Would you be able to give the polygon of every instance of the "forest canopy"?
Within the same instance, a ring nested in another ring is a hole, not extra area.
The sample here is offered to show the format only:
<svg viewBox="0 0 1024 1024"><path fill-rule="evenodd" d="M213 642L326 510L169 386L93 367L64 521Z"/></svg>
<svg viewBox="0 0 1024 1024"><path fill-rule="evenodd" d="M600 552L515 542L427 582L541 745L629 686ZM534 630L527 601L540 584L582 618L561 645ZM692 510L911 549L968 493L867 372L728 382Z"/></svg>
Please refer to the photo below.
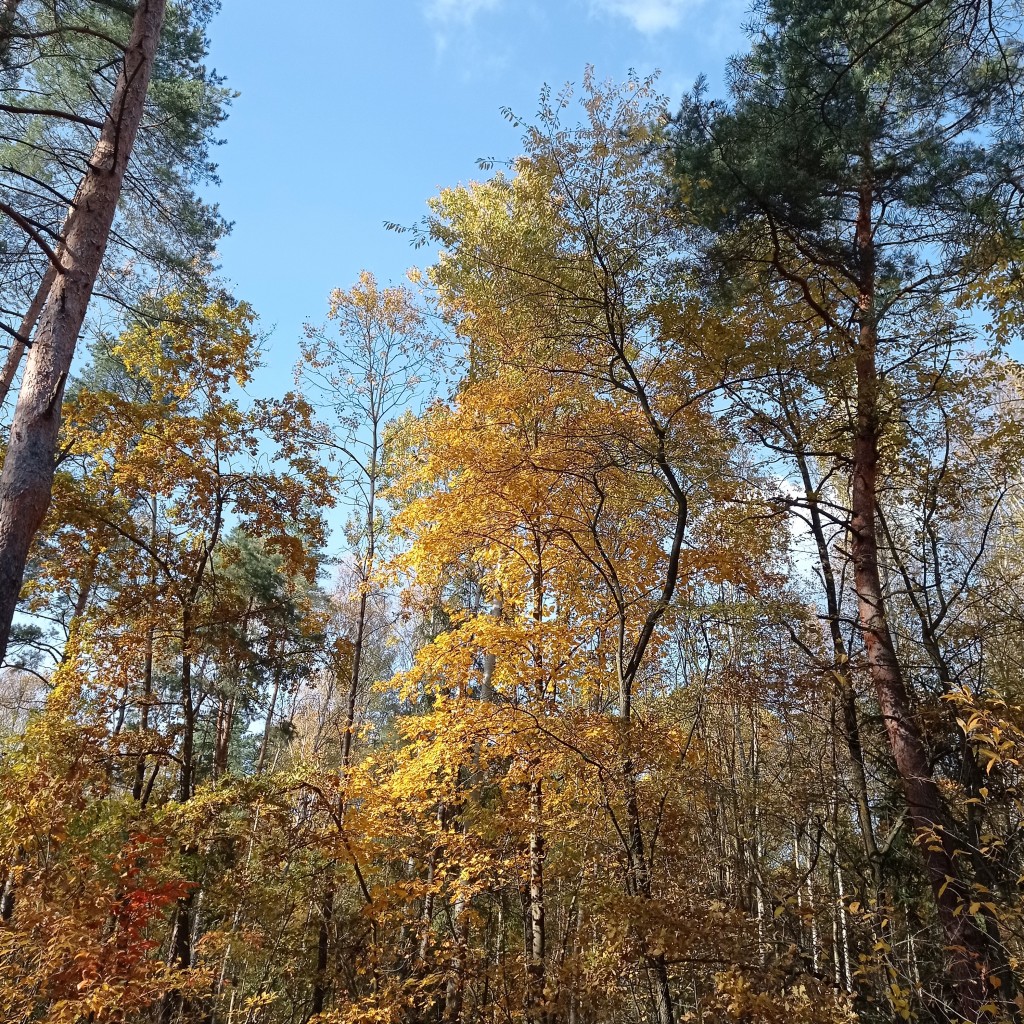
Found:
<svg viewBox="0 0 1024 1024"><path fill-rule="evenodd" d="M1018 1022L1024 1011L1024 278L1024 16L1015 0L760 0L718 97L700 79L684 97L663 95L657 74L614 81L587 67L578 85L542 90L535 115L504 111L521 136L520 151L431 196L419 223L398 227L423 259L400 284L367 271L330 293L326 318L306 324L292 380L265 398L250 392L269 345L253 298L234 294L215 251L229 227L210 198L218 133L234 95L209 64L210 1L4 0L0 5L0 324L5 340L0 511L0 1018L13 1024L767 1024Z"/></svg>

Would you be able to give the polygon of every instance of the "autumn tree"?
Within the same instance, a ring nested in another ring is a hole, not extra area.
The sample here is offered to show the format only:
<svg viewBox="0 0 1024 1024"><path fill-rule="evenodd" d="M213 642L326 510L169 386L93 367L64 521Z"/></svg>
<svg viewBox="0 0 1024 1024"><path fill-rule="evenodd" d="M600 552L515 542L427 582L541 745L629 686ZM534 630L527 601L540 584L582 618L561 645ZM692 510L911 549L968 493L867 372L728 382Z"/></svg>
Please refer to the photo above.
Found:
<svg viewBox="0 0 1024 1024"><path fill-rule="evenodd" d="M942 369L935 350L950 336L943 324L947 297L972 271L981 238L1004 225L1001 185L1018 161L1014 149L982 141L977 134L994 126L1013 90L1017 67L998 61L958 32L945 4L929 4L916 17L904 18L896 5L823 4L768 4L763 11L763 29L750 54L733 65L731 104L708 103L698 92L680 113L673 153L687 209L713 233L715 251L727 266L753 262L766 277L796 290L814 317L836 379L851 378L850 535L860 629L890 743L953 958L960 1011L970 1017L988 1000L990 971L1009 981L992 927L957 909L969 895L958 860L958 843L936 782L896 646L880 567L879 486L886 469L885 433L892 419L885 391L889 377L908 363ZM884 40L852 65L868 38ZM927 402L931 385L916 390Z"/></svg>
<svg viewBox="0 0 1024 1024"><path fill-rule="evenodd" d="M541 123L526 135L527 156L490 181L444 192L435 201L428 229L443 249L431 276L445 312L467 343L467 373L452 408L434 407L424 416L402 484L412 501L397 522L413 542L404 560L416 585L446 593L451 627L419 655L417 672L445 725L437 725L440 746L452 720L481 721L478 736L511 736L504 771L524 773L523 838L523 1013L531 1020L576 1010L572 988L552 951L549 835L571 803L561 772L580 773L619 849L619 893L607 896L622 912L623 940L640 966L656 1019L672 1021L677 1011L673 964L698 955L693 934L673 921L710 911L698 893L673 886L667 868L679 834L661 835L667 818L677 821L671 779L686 771L688 746L678 755L680 722L659 716L671 689L665 671L668 639L680 605L710 583L760 589L768 578L744 569L772 534L754 527L759 484L736 473L729 436L716 421L709 395L686 357L686 331L699 331L674 259L680 239L667 214L651 126L661 108L649 82L631 81L620 91L587 78L580 128L561 126L569 95L542 100ZM466 743L461 767L447 765L459 818L468 813L482 753ZM668 303L683 310L674 336L662 331L659 317ZM467 604L457 581L475 577L483 599Z"/></svg>
<svg viewBox="0 0 1024 1024"><path fill-rule="evenodd" d="M102 109L96 119L60 109L33 109L33 100L5 105L11 117L37 119L88 128L94 132L92 147L86 148L85 172L69 185L75 194L63 195L57 187L57 203L69 206L68 216L55 224L44 224L5 201L3 210L47 260L21 328L14 329L16 345L32 342L13 419L0 482L0 650L5 651L30 545L49 505L59 433L61 405L76 346L101 269L144 111L166 17L165 0L144 0L131 10L127 33L117 24L127 16L118 9L106 9L111 31L124 34L124 43L111 36L114 65L120 69L112 88L99 90ZM204 174L208 132L219 119L220 97L202 99L198 110L188 102L181 104L180 139L162 155L170 157L167 167ZM186 45L175 56L193 73L197 72L195 30L189 25L175 40ZM20 195L45 197L52 205L54 195L43 178L39 192L33 179L15 170L14 185ZM63 25L41 26L39 34L27 30L24 37L30 49L43 40L44 47L67 36ZM70 31L72 41L103 39L108 34L97 27L93 32ZM31 71L27 72L26 90L31 94ZM206 85L206 75L199 64L200 78ZM20 140L17 132L11 140L16 146ZM178 18L172 7L171 24Z"/></svg>

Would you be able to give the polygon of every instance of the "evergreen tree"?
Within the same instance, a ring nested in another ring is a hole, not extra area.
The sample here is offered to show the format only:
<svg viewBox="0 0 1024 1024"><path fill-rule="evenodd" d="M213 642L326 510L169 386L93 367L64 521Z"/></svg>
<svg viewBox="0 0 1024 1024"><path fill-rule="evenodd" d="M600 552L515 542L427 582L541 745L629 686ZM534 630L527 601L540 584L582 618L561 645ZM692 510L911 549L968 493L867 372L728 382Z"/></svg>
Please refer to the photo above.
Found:
<svg viewBox="0 0 1024 1024"><path fill-rule="evenodd" d="M708 270L736 294L736 281L757 278L770 290L795 292L812 318L808 330L835 381L849 380L852 401L846 457L850 480L849 528L859 627L874 688L947 943L958 1010L972 1020L996 989L1012 997L1013 988L993 915L964 912L972 894L965 852L934 776L931 753L896 646L880 564L879 485L888 467L882 445L895 415L885 390L893 375L911 365L921 370L917 392L900 393L900 403L926 403L941 384L943 362L959 332L949 302L989 271L1020 232L1013 218L1023 167L1015 127L1020 44L1011 22L990 34L953 3L906 4L857 0L770 0L760 8L761 19L751 52L731 65L729 102L709 102L699 86L679 111L670 145L679 206L703 233Z"/></svg>

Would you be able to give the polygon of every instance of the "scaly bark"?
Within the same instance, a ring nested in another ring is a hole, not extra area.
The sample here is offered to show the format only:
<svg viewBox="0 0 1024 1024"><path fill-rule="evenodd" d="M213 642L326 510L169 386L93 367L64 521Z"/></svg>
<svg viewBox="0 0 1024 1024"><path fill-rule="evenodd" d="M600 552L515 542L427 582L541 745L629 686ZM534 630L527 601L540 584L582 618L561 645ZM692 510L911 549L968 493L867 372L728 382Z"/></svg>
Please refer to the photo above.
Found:
<svg viewBox="0 0 1024 1024"><path fill-rule="evenodd" d="M880 575L876 515L881 427L877 362L878 335L875 304L875 246L873 234L873 191L868 174L860 192L856 242L860 272L859 323L855 356L856 384L856 420L854 436L852 495L852 556L859 620L869 667L890 746L905 795L909 820L917 836L950 956L950 976L956 992L959 1013L971 1021L979 1017L979 1008L989 1000L987 979L995 967L992 946L995 937L986 935L962 906L970 897L957 860L958 846L929 761L922 733L913 712L886 615L886 603Z"/></svg>
<svg viewBox="0 0 1024 1024"><path fill-rule="evenodd" d="M145 106L145 100L165 13L166 0L139 0L133 19L129 43L106 118L57 247L60 261L34 336L12 422L10 441L0 477L0 659L5 655L30 546L50 504L63 396L79 335L105 253L126 169Z"/></svg>

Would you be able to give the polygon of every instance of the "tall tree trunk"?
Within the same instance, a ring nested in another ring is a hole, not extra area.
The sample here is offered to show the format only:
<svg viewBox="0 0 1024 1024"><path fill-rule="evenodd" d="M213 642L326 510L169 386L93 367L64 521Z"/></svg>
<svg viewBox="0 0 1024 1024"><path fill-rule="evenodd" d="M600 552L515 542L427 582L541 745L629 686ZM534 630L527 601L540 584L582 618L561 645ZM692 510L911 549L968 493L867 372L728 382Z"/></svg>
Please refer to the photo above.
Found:
<svg viewBox="0 0 1024 1024"><path fill-rule="evenodd" d="M843 724L843 736L849 756L854 786L854 797L863 848L871 869L876 899L882 887L882 860L875 836L870 804L866 767L848 651L841 627L839 592L820 509L817 490L813 485L806 453L801 449L799 437L795 443L797 461L808 507L811 532L814 539L824 587L830 634L833 650L833 676Z"/></svg>
<svg viewBox="0 0 1024 1024"><path fill-rule="evenodd" d="M470 925L465 898L460 894L452 904L452 917L454 928L454 954L445 988L444 1003L442 1016L443 1024L458 1024L462 1017L468 966L467 962Z"/></svg>
<svg viewBox="0 0 1024 1024"><path fill-rule="evenodd" d="M191 652L189 648L191 641L191 631L187 622L182 633L183 649L181 663L181 691L183 722L181 756L179 778L179 801L185 804L191 797L193 788L196 712L191 683L192 667Z"/></svg>
<svg viewBox="0 0 1024 1024"><path fill-rule="evenodd" d="M852 497L852 555L859 619L869 667L896 767L904 790L909 819L918 838L950 956L950 977L955 987L959 1012L970 1021L979 1018L979 1008L990 998L987 978L992 972L990 938L983 933L963 905L970 898L957 861L958 845L932 771L920 727L913 713L889 625L879 567L876 511L881 430L877 362L878 338L875 305L875 257L872 216L873 190L869 181L862 186L855 235L862 278L859 300L860 321L855 356L856 382L856 422L854 436Z"/></svg>
<svg viewBox="0 0 1024 1024"><path fill-rule="evenodd" d="M345 725L342 743L342 764L346 770L350 767L352 752L356 705L358 697L364 646L368 605L368 596L365 591L365 582L360 597L355 640L353 646L353 657L345 709Z"/></svg>
<svg viewBox="0 0 1024 1024"><path fill-rule="evenodd" d="M174 970L186 970L192 965L193 932L192 921L198 889L194 889L186 896L178 899L174 914L168 954L168 965ZM171 989L164 994L157 1007L157 1024L175 1024L183 1009L184 1003L181 991L177 989Z"/></svg>
<svg viewBox="0 0 1024 1024"><path fill-rule="evenodd" d="M10 52L14 36L13 28L20 0L3 0L3 4L0 10L0 67L7 68L10 58Z"/></svg>
<svg viewBox="0 0 1024 1024"><path fill-rule="evenodd" d="M5 655L31 543L50 504L63 396L79 335L104 256L125 173L145 105L145 100L164 17L166 0L139 0L132 22L130 39L106 119L57 247L61 263L45 303L29 355L13 419L10 440L0 478L0 660Z"/></svg>
<svg viewBox="0 0 1024 1024"><path fill-rule="evenodd" d="M213 771L213 779L220 779L227 773L231 735L234 726L235 698L233 693L220 698L217 717Z"/></svg>
<svg viewBox="0 0 1024 1024"><path fill-rule="evenodd" d="M328 974L330 945L329 940L334 908L334 891L333 882L329 882L321 903L321 914L318 935L316 969L313 986L311 1010L307 1020L323 1012L329 990L329 979Z"/></svg>
<svg viewBox="0 0 1024 1024"><path fill-rule="evenodd" d="M531 826L528 855L529 869L528 898L528 941L524 1003L524 1013L528 1024L537 1024L547 1019L545 988L546 960L546 936L544 879L545 842L543 832L543 799L542 778L534 777L529 784L529 810Z"/></svg>
<svg viewBox="0 0 1024 1024"><path fill-rule="evenodd" d="M0 406L6 402L24 354L27 349L26 341L30 338L40 317L57 274L56 266L50 261L34 297L23 319L18 331L20 338L25 340L14 340L0 373Z"/></svg>
<svg viewBox="0 0 1024 1024"><path fill-rule="evenodd" d="M278 697L280 689L281 673L279 666L275 665L273 676L274 681L270 700L268 705L267 716L265 721L256 770L256 775L263 774L269 743L269 738Z"/></svg>
<svg viewBox="0 0 1024 1024"><path fill-rule="evenodd" d="M153 690L155 638L155 612L156 563L151 557L149 576L150 597L149 604L149 620L146 637L146 644L143 669L143 690L140 709L139 735L144 738L149 729L149 716ZM145 790L146 757L144 751L140 751L136 764L132 795L136 801L141 801ZM158 532L158 496L153 493L150 504L150 545L153 552L157 550Z"/></svg>
<svg viewBox="0 0 1024 1024"><path fill-rule="evenodd" d="M186 804L191 798L194 786L194 749L196 714L192 691L191 616L187 610L183 616L181 668L181 691L183 726L180 760L178 801ZM193 942L193 917L198 889L197 885L188 895L177 900L169 946L168 967L179 970L191 967ZM159 1024L171 1024L183 1008L182 991L171 987L164 995L159 1003L157 1017ZM182 855L189 856L198 853L195 845L183 845L179 848Z"/></svg>
<svg viewBox="0 0 1024 1024"><path fill-rule="evenodd" d="M317 963L314 981L311 1016L322 1013L329 993L329 968L331 928L335 896L334 863L327 865L327 879L320 907L317 949ZM364 591L360 599L356 636L346 698L344 730L342 737L342 772L345 777L352 762L355 709L359 686L365 630L365 622L368 600ZM343 817L345 812L344 796L338 809L339 817Z"/></svg>
<svg viewBox="0 0 1024 1024"><path fill-rule="evenodd" d="M146 648L143 670L143 690L140 709L139 730L140 736L144 737L149 729L149 715L153 689L154 653L154 629L151 622L147 631ZM140 752L136 763L132 794L136 801L141 800L144 791L146 762L145 752Z"/></svg>
<svg viewBox="0 0 1024 1024"><path fill-rule="evenodd" d="M628 865L634 891L632 895L646 901L653 900L653 887L646 846L641 823L636 769L631 756L627 756L623 766L623 782L625 793L626 832ZM645 959L651 982L658 1024L675 1024L667 962L663 953L645 953ZM632 742L627 730L627 744Z"/></svg>

